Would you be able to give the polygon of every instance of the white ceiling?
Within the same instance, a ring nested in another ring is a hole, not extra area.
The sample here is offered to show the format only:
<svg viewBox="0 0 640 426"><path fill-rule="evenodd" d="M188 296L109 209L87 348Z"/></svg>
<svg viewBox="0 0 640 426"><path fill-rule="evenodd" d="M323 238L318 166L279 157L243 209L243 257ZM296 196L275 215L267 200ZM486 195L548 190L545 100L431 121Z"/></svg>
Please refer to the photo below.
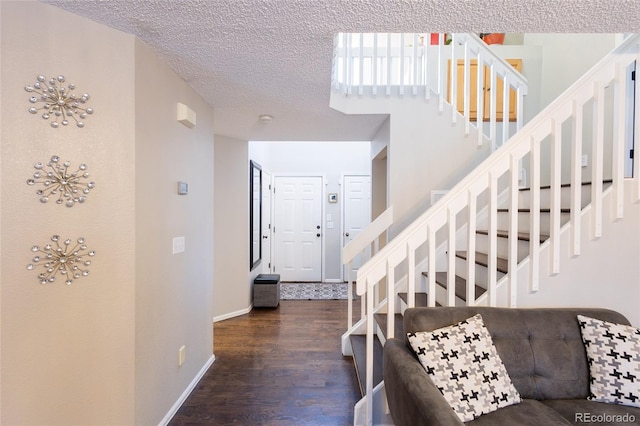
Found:
<svg viewBox="0 0 640 426"><path fill-rule="evenodd" d="M449 31L554 32L640 32L640 0L312 0L42 0L45 2L136 36L149 46L214 108L216 133L248 140L370 140L384 118L377 116L347 116L329 108L330 78L334 34L338 32L426 32ZM270 123L260 123L259 114L271 114L276 118Z"/></svg>

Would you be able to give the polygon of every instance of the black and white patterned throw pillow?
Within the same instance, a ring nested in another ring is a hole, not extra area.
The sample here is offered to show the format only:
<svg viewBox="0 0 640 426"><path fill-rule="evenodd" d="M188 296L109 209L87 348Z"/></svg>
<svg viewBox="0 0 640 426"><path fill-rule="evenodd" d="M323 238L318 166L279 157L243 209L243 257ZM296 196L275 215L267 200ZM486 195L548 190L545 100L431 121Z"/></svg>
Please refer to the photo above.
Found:
<svg viewBox="0 0 640 426"><path fill-rule="evenodd" d="M590 376L590 394L589 399L594 401L640 407L640 329L631 326L613 323L578 315L578 320L589 364Z"/></svg>
<svg viewBox="0 0 640 426"><path fill-rule="evenodd" d="M510 378L496 350L490 335L483 322L482 318L479 314L457 324L428 332L408 333L409 342L428 374L462 422L470 421L479 416L513 404L519 403L521 399Z"/></svg>

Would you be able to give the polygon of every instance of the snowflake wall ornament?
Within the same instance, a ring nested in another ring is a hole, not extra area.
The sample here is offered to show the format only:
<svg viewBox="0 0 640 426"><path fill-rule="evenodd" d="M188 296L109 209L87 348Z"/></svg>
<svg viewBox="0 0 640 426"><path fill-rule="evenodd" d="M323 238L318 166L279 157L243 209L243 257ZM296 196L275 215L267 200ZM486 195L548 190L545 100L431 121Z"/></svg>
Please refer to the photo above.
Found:
<svg viewBox="0 0 640 426"><path fill-rule="evenodd" d="M89 174L85 163L80 164L76 170L70 169L70 161L61 162L59 156L55 155L46 164L38 163L34 164L35 171L32 178L27 180L27 184L31 186L36 185L40 185L45 188L35 191L40 197L41 203L47 203L51 197L53 198L57 197L56 204L64 204L68 207L72 207L77 203L85 203L87 194L95 187L95 182L91 181L87 181Z"/></svg>
<svg viewBox="0 0 640 426"><path fill-rule="evenodd" d="M94 112L92 108L85 108L84 105L90 98L89 94L85 93L80 96L78 96L71 92L75 89L75 84L69 83L66 88L61 84L65 82L65 78L62 74L56 78L52 78L47 81L45 75L39 75L36 82L33 85L25 86L25 90L34 95L30 97L29 102L37 105L31 107L28 111L33 114L37 114L42 110L42 118L46 120L53 118L50 124L52 128L58 128L60 125L67 126L70 119L74 120L77 126L81 128L85 126L84 119Z"/></svg>
<svg viewBox="0 0 640 426"><path fill-rule="evenodd" d="M78 238L73 245L71 239L62 240L58 235L53 235L51 240L54 244L47 244L42 247L36 245L30 249L35 255L32 260L27 266L27 270L35 270L43 267L44 271L38 274L38 279L41 284L54 283L59 273L67 285L72 284L74 279L87 276L89 275L89 270L85 268L91 265L91 260L85 257L94 257L95 251L88 249L84 238Z"/></svg>

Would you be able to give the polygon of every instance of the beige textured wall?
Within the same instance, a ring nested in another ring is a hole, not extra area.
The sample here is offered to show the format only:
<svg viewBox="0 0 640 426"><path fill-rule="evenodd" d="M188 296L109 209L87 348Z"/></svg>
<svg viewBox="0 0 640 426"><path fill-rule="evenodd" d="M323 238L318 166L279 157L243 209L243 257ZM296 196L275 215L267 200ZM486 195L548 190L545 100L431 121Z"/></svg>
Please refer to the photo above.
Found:
<svg viewBox="0 0 640 426"><path fill-rule="evenodd" d="M136 347L136 425L157 424L213 354L213 199L214 171L213 110L142 42L136 40L135 94L136 140L135 164L136 180L135 216L136 220ZM198 124L193 128L187 128L176 120L177 102L183 103L196 112ZM172 255L172 241L173 237L185 237L185 252ZM177 195L177 181L188 182L189 195ZM186 345L186 362L178 367L178 349Z"/></svg>
<svg viewBox="0 0 640 426"><path fill-rule="evenodd" d="M1 270L1 424L40 425L158 424L203 367L212 360L213 268L213 110L134 37L37 2L1 2L1 149L0 242L2 246ZM30 105L23 86L34 83L39 73L49 76L64 74L81 92L89 92L95 114L86 119L86 128L51 128L48 122L27 112ZM88 276L68 286L59 281L44 286L36 282L36 273L25 269L31 258L30 246L46 244L53 233L70 238L85 237L89 247L97 252ZM45 162L55 154L75 165L85 161L97 186L85 203L72 208L39 202L34 188L26 185L36 162ZM176 122L176 102L186 103L198 113L197 128L189 129ZM171 255L171 239L176 236L186 236L186 253ZM189 196L176 195L177 180L189 182ZM178 348L186 345L186 363L178 368Z"/></svg>
<svg viewBox="0 0 640 426"><path fill-rule="evenodd" d="M2 55L1 214L2 271L1 346L2 425L132 424L134 420L134 319L135 312L134 189L134 38L130 36L37 2L0 2L2 10ZM77 91L90 93L95 114L86 119L86 127L51 128L48 122L27 112L30 106L24 86L34 83L38 73L50 77L61 73L77 86ZM34 172L33 163L47 161L55 153L75 166L84 161L97 185L85 204L69 208L52 203L40 204L33 188L24 183ZM32 257L30 246L46 244L53 234L71 238L85 237L88 247L97 251L88 275L67 286L61 280L43 286L36 281L36 273L25 268Z"/></svg>
<svg viewBox="0 0 640 426"><path fill-rule="evenodd" d="M215 227L214 232L216 236L214 271L214 317L218 320L246 312L251 306L251 283L258 270L251 275L249 271L249 202L248 198L249 174L248 142L225 136L215 135L215 190Z"/></svg>

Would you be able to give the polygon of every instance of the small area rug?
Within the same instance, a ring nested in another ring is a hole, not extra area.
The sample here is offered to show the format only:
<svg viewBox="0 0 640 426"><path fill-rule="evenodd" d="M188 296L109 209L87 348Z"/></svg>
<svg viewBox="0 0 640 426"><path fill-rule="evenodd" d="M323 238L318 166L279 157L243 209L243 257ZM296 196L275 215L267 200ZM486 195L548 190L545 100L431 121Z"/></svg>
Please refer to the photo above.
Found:
<svg viewBox="0 0 640 426"><path fill-rule="evenodd" d="M291 282L282 282L280 292L281 300L338 300L347 299L347 283L325 283Z"/></svg>

